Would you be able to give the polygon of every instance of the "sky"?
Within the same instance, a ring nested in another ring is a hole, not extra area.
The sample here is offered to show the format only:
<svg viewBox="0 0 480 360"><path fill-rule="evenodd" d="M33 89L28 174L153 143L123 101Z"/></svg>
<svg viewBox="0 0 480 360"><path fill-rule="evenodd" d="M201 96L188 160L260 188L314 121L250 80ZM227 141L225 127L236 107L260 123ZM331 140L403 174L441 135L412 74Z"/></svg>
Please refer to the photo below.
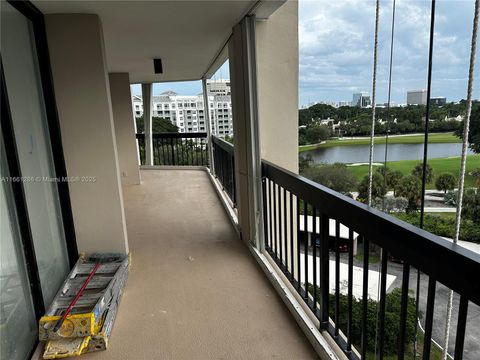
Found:
<svg viewBox="0 0 480 360"><path fill-rule="evenodd" d="M371 93L372 85L373 48L375 8L375 0L299 0L299 106L320 101L351 101L353 92L366 91ZM474 6L474 0L441 0L436 2L435 33L432 81L432 96L446 96L448 101L456 101L466 97L466 91ZM430 1L422 0L396 0L396 10L394 48L392 75L392 102L397 103L405 103L407 90L425 89L427 82L428 50L430 23ZM392 8L392 0L380 0L380 9L377 76L377 103L387 102ZM172 90L183 95L195 95L201 92L201 81L154 84L154 96L166 90ZM474 83L474 98L480 98L480 69L477 55L476 68L477 72ZM215 74L217 78L228 78L228 62ZM133 85L134 94L140 94L141 90L139 85Z"/></svg>
<svg viewBox="0 0 480 360"><path fill-rule="evenodd" d="M316 101L352 101L352 92L365 91L372 92L372 78L375 4L374 0L346 0L328 1L324 0L310 1L301 0L299 10L300 77L299 81L300 99L301 105ZM474 7L474 0L441 0L436 2L435 31L433 53L432 96L446 96L448 101L455 101L466 97L466 90ZM392 73L392 101L399 103L406 103L406 91L426 88L427 80L428 51L430 22L430 1L408 0L397 0L396 4L394 49ZM377 103L387 102L392 9L392 0L381 0L379 25L377 87ZM477 74L474 98L479 98L479 78Z"/></svg>
<svg viewBox="0 0 480 360"><path fill-rule="evenodd" d="M202 84L201 79L197 81L168 82L166 83L157 83L153 84L153 95L158 95L163 92L168 91L172 91L176 92L181 95L197 95L202 92ZM227 60L216 72L212 77L214 79L229 79L229 65ZM133 94L141 95L141 85L137 84L131 86Z"/></svg>

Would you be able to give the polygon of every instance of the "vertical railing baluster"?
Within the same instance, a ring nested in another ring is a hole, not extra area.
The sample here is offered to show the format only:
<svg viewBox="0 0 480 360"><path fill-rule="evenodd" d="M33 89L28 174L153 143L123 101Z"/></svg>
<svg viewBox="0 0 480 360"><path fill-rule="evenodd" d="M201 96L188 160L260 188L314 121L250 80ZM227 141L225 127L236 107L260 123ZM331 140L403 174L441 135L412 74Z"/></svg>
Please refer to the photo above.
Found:
<svg viewBox="0 0 480 360"><path fill-rule="evenodd" d="M385 320L386 298L386 281L387 277L388 257L388 252L386 249L382 249L381 256L381 262L380 285L380 293L378 317L378 355L380 360L382 360L384 355L385 341L385 331L384 333L385 325Z"/></svg>
<svg viewBox="0 0 480 360"><path fill-rule="evenodd" d="M334 335L337 336L339 335L339 320L340 308L339 310L340 304L340 255L339 251L340 243L339 245L340 233L340 222L337 220L335 220L335 239L334 243L335 249L335 307L334 320L335 326Z"/></svg>
<svg viewBox="0 0 480 360"><path fill-rule="evenodd" d="M273 235L272 239L274 255L276 261L278 257L277 252L278 254L277 239L277 204L276 199L277 199L276 195L277 191L277 186L274 182L273 185L273 195L272 193L273 199Z"/></svg>
<svg viewBox="0 0 480 360"><path fill-rule="evenodd" d="M464 342L466 331L466 327L468 308L468 298L465 296L461 296L460 299L458 315L457 325L455 346L454 357L455 360L460 360L463 358Z"/></svg>
<svg viewBox="0 0 480 360"><path fill-rule="evenodd" d="M264 246L268 248L268 217L267 200L267 196L266 192L267 188L267 183L268 179L266 178L264 174L262 174L262 194L263 208L263 212L264 242Z"/></svg>
<svg viewBox="0 0 480 360"><path fill-rule="evenodd" d="M175 163L174 146L174 138L172 137L170 138L171 154L171 160L172 160L171 162L173 166L177 165Z"/></svg>
<svg viewBox="0 0 480 360"><path fill-rule="evenodd" d="M199 138L197 140L197 150L199 158L199 165L201 166L203 163L203 155L202 144L202 140L203 139Z"/></svg>
<svg viewBox="0 0 480 360"><path fill-rule="evenodd" d="M270 180L269 179L267 185L269 190L268 194L269 210L268 214L269 218L269 230L268 245L270 253L272 251L273 227L273 220L272 216L273 210L272 189L272 183L274 183Z"/></svg>
<svg viewBox="0 0 480 360"><path fill-rule="evenodd" d="M153 161L153 165L156 165L156 160L155 156L158 147L156 143L157 143L157 139L153 138L152 139L152 151ZM146 153L144 153L145 155L145 162L146 160Z"/></svg>
<svg viewBox="0 0 480 360"><path fill-rule="evenodd" d="M409 298L408 294L409 290L410 266L406 261L403 265L402 285L401 302L400 319L399 338L398 359L403 360L405 356L405 350L406 328L406 324L408 313L408 304Z"/></svg>
<svg viewBox="0 0 480 360"><path fill-rule="evenodd" d="M223 185L227 190L228 192L228 185L227 180L228 176L227 165L228 164L227 159L225 152L222 152L222 173Z"/></svg>
<svg viewBox="0 0 480 360"><path fill-rule="evenodd" d="M287 199L286 190L287 189L283 188L283 217L282 221L284 233L283 234L284 243L283 241L284 251L284 260L285 270L289 271L288 270L288 247L287 240L288 242L287 227Z"/></svg>
<svg viewBox="0 0 480 360"><path fill-rule="evenodd" d="M279 185L278 188L277 198L278 208L278 234L279 256L279 260L280 266L283 262L283 231L282 210L282 196L281 198L282 193L282 189Z"/></svg>
<svg viewBox="0 0 480 360"><path fill-rule="evenodd" d="M181 148L182 164L183 165L189 165L187 164L189 163L185 162L184 145L184 140L182 137L180 140Z"/></svg>
<svg viewBox="0 0 480 360"><path fill-rule="evenodd" d="M320 250L320 294L321 292L320 301L320 328L326 330L328 329L329 321L329 248L328 244L329 238L329 217L322 213L320 215L320 233L321 237Z"/></svg>
<svg viewBox="0 0 480 360"><path fill-rule="evenodd" d="M203 145L202 146L204 161L204 165L208 166L209 165L208 148L208 142L206 138L202 138Z"/></svg>
<svg viewBox="0 0 480 360"><path fill-rule="evenodd" d="M363 264L362 303L362 319L361 342L361 359L366 359L368 339L367 319L368 309L368 282L369 260L369 239L364 236L363 239Z"/></svg>
<svg viewBox="0 0 480 360"><path fill-rule="evenodd" d="M189 141L189 149L191 160L191 165L195 165L195 158L194 147L195 149L194 139L190 138Z"/></svg>
<svg viewBox="0 0 480 360"><path fill-rule="evenodd" d="M313 280L312 278L313 286L313 301L312 308L315 314L317 313L317 306L318 298L316 288L317 290L317 248L316 244L317 230L317 211L315 206L312 206L312 219L313 225L311 243L313 251L312 250L313 260Z"/></svg>
<svg viewBox="0 0 480 360"><path fill-rule="evenodd" d="M193 161L192 150L192 141L189 137L186 141L185 148L186 155L187 159L188 165L194 165Z"/></svg>
<svg viewBox="0 0 480 360"><path fill-rule="evenodd" d="M236 205L236 196L235 177L235 173L234 158L233 153L230 157L231 171L231 177L233 186L232 187L232 200L235 207Z"/></svg>
<svg viewBox="0 0 480 360"><path fill-rule="evenodd" d="M160 165L168 165L165 156L165 148L164 139L162 138L157 139L159 140L161 145L160 144L162 151L162 162L161 160Z"/></svg>
<svg viewBox="0 0 480 360"><path fill-rule="evenodd" d="M430 276L429 278L427 294L427 300L425 322L425 329L423 349L423 360L430 360L431 343L432 331L433 322L434 306L435 300L436 280Z"/></svg>
<svg viewBox="0 0 480 360"><path fill-rule="evenodd" d="M304 243L304 268L305 292L304 297L308 306L308 251L308 205L307 201L303 200L304 204L304 237L303 235Z"/></svg>
<svg viewBox="0 0 480 360"><path fill-rule="evenodd" d="M301 237L300 226L300 199L297 195L296 198L296 221L297 231L296 246L297 252L296 250L297 262L297 290L300 291L301 287L301 271L300 250L300 241Z"/></svg>
<svg viewBox="0 0 480 360"><path fill-rule="evenodd" d="M199 139L195 138L192 140L194 141L194 145L193 149L195 156L195 165L198 166L198 140Z"/></svg>
<svg viewBox="0 0 480 360"><path fill-rule="evenodd" d="M289 213L290 227L290 279L293 280L294 278L294 240L293 219L293 195L292 191L289 192L290 196L289 209L290 209Z"/></svg>
<svg viewBox="0 0 480 360"><path fill-rule="evenodd" d="M153 150L152 148L153 158L153 165L160 165L159 155L157 154L159 150L158 143L159 139L152 138L152 144ZM158 156L155 156L156 155Z"/></svg>
<svg viewBox="0 0 480 360"><path fill-rule="evenodd" d="M353 308L353 249L354 243L353 234L353 230L349 227L348 244L348 279L347 302L347 351L352 351L352 344L351 340L352 336Z"/></svg>

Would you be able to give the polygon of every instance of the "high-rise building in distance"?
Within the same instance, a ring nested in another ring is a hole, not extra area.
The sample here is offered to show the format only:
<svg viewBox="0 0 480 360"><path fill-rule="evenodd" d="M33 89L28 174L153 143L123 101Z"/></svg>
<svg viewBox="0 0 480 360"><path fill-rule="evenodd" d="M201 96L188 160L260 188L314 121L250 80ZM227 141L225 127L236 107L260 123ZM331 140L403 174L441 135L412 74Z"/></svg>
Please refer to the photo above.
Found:
<svg viewBox="0 0 480 360"><path fill-rule="evenodd" d="M152 116L157 117L161 117L168 120L179 128L179 132L183 133L190 132L205 132L207 129L205 120L203 94L190 96L180 95L172 91L167 91L157 96L152 96ZM209 103L209 109L212 134L220 137L233 136L233 131L230 84L229 80L207 81L207 88ZM138 95L133 95L133 107L135 116L139 117L143 115L143 104L142 97Z"/></svg>
<svg viewBox="0 0 480 360"><path fill-rule="evenodd" d="M407 105L426 105L427 101L427 90L423 89L419 89L421 90L417 90L407 91Z"/></svg>
<svg viewBox="0 0 480 360"><path fill-rule="evenodd" d="M365 108L371 106L371 98L368 92L360 92L358 93L354 93L352 99L352 104L350 105Z"/></svg>
<svg viewBox="0 0 480 360"><path fill-rule="evenodd" d="M431 105L444 106L446 103L446 97L431 97L430 102Z"/></svg>

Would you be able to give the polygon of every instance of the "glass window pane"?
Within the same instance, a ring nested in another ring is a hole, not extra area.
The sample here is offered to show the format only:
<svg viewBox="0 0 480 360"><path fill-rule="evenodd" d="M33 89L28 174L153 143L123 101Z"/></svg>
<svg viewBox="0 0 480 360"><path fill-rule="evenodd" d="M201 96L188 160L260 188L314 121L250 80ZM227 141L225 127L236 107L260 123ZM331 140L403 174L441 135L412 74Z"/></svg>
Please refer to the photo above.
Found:
<svg viewBox="0 0 480 360"><path fill-rule="evenodd" d="M25 268L25 260L23 256L19 233L18 224L14 208L10 183L3 181L7 176L4 156L5 152L1 147L1 166L0 213L0 358L13 360L26 358L35 345L37 333L37 328L28 280Z"/></svg>
<svg viewBox="0 0 480 360"><path fill-rule="evenodd" d="M27 205L45 304L49 305L68 272L69 268L56 183L49 180L55 177L46 118L45 110L31 25L30 21L8 4L2 3L1 21L2 25L1 34L2 57L5 78L22 176L29 178L24 183Z"/></svg>

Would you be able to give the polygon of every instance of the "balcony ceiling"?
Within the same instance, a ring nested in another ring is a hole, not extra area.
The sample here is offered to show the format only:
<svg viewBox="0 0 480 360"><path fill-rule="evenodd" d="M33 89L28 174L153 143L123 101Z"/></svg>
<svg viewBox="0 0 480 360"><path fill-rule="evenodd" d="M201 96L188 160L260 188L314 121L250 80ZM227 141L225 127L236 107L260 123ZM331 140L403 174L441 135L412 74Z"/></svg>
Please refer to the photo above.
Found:
<svg viewBox="0 0 480 360"><path fill-rule="evenodd" d="M109 72L129 72L131 83L148 82L158 82L200 79L207 71L227 40L234 25L253 8L259 9L259 2L250 0L230 1L73 1L51 1L35 0L34 4L45 14L66 13L75 13L98 14L102 22L105 41L107 67ZM269 1L262 5L262 16L268 15L281 5L284 1ZM164 74L154 74L153 65L153 58L162 58Z"/></svg>

